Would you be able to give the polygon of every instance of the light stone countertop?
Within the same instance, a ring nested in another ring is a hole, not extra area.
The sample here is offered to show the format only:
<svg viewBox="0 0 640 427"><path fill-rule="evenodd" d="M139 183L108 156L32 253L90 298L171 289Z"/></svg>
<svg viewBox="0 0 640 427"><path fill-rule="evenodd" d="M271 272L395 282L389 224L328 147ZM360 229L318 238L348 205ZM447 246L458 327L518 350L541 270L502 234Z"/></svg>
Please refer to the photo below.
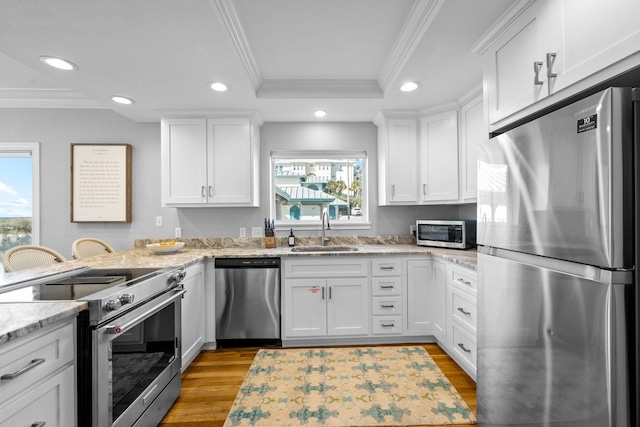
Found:
<svg viewBox="0 0 640 427"><path fill-rule="evenodd" d="M65 301L59 302L39 302L17 303L0 303L0 345L23 336L61 320L75 315L81 311L87 308L87 302Z"/></svg>
<svg viewBox="0 0 640 427"><path fill-rule="evenodd" d="M8 287L13 288L19 286L23 282L33 281L46 276L91 268L95 269L118 268L156 268L188 266L209 258L232 257L277 257L376 256L395 256L430 255L476 271L477 254L475 249L465 250L458 250L419 246L412 242L410 236L378 236L376 237L340 237L332 238L331 245L356 247L358 251L340 252L292 252L285 237L277 239L277 248L264 248L262 239L253 238L241 239L220 238L212 239L179 239L186 243L185 248L173 254L155 254L145 247L146 243L153 243L161 240L136 240L135 248L110 254L74 260L48 267L25 270L0 275L0 289ZM62 302L0 303L0 344L28 333L67 316L71 316L86 308L86 303L62 301ZM298 246L317 246L317 238L297 238Z"/></svg>

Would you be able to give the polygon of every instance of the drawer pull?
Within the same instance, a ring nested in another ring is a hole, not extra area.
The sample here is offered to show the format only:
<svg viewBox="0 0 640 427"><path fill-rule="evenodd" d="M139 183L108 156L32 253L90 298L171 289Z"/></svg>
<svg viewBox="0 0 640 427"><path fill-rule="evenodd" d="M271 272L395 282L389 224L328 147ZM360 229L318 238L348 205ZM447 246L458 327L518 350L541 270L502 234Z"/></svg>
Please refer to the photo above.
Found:
<svg viewBox="0 0 640 427"><path fill-rule="evenodd" d="M469 281L465 281L464 279L460 278L458 278L457 281L466 285L470 286L471 284L471 282Z"/></svg>
<svg viewBox="0 0 640 427"><path fill-rule="evenodd" d="M388 305L390 304L381 304L380 307L386 309L392 309L396 307L392 304Z"/></svg>
<svg viewBox="0 0 640 427"><path fill-rule="evenodd" d="M394 270L394 266L380 266L380 268L381 270L390 271Z"/></svg>
<svg viewBox="0 0 640 427"><path fill-rule="evenodd" d="M471 353L471 350L466 348L463 343L458 343L458 346L464 351L468 353Z"/></svg>
<svg viewBox="0 0 640 427"><path fill-rule="evenodd" d="M394 285L380 285L380 288L383 289L394 289Z"/></svg>
<svg viewBox="0 0 640 427"><path fill-rule="evenodd" d="M14 379L27 372L39 365L45 362L46 359L42 358L39 358L31 360L30 364L23 368L11 374L5 374L0 377L1 380L5 380Z"/></svg>
<svg viewBox="0 0 640 427"><path fill-rule="evenodd" d="M35 422L31 424L31 427L43 427L47 424L46 423L45 421L38 421L40 422Z"/></svg>
<svg viewBox="0 0 640 427"><path fill-rule="evenodd" d="M470 315L471 313L469 311L465 311L462 307L458 307L457 310L466 315Z"/></svg>
<svg viewBox="0 0 640 427"><path fill-rule="evenodd" d="M382 322L381 327L386 328L396 327L394 323L383 323Z"/></svg>

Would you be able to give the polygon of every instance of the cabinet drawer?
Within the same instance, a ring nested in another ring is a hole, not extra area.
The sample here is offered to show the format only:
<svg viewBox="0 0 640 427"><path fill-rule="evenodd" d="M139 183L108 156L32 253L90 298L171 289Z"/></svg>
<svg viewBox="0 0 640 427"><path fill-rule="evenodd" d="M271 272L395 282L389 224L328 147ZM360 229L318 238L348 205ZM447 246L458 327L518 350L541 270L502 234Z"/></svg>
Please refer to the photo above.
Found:
<svg viewBox="0 0 640 427"><path fill-rule="evenodd" d="M400 296L393 297L373 297L373 314L375 315L402 314L402 301Z"/></svg>
<svg viewBox="0 0 640 427"><path fill-rule="evenodd" d="M466 274L457 270L452 270L451 279L452 283L456 283L460 285L465 286L471 289L477 290L477 274L470 272Z"/></svg>
<svg viewBox="0 0 640 427"><path fill-rule="evenodd" d="M401 265L401 259L397 258L372 258L372 276L399 276L402 274Z"/></svg>
<svg viewBox="0 0 640 427"><path fill-rule="evenodd" d="M401 277L383 277L385 278L377 277L373 277L372 280L372 295L376 296L395 295L401 295Z"/></svg>
<svg viewBox="0 0 640 427"><path fill-rule="evenodd" d="M0 427L8 427L42 425L48 427L70 427L75 425L75 383L74 366L69 366L64 370L9 402L4 406L0 406Z"/></svg>
<svg viewBox="0 0 640 427"><path fill-rule="evenodd" d="M288 278L303 278L310 277L315 278L320 277L324 278L335 277L364 277L368 276L368 259L355 256L342 258L330 257L317 257L291 260L287 259L283 260L284 276Z"/></svg>
<svg viewBox="0 0 640 427"><path fill-rule="evenodd" d="M451 297L451 316L470 328L475 332L477 329L477 305L474 297L467 293L458 289L455 285L450 288L452 292Z"/></svg>
<svg viewBox="0 0 640 427"><path fill-rule="evenodd" d="M3 402L47 376L66 364L74 361L74 339L75 333L74 322L41 329L11 343L5 344L0 355L0 376L11 375L16 377L3 379L0 382L0 402Z"/></svg>
<svg viewBox="0 0 640 427"><path fill-rule="evenodd" d="M465 330L454 322L453 321L452 332L452 340L451 344L454 352L471 365L475 369L477 365L477 341Z"/></svg>
<svg viewBox="0 0 640 427"><path fill-rule="evenodd" d="M390 334L402 334L402 318L401 314L396 316L373 316L373 335Z"/></svg>

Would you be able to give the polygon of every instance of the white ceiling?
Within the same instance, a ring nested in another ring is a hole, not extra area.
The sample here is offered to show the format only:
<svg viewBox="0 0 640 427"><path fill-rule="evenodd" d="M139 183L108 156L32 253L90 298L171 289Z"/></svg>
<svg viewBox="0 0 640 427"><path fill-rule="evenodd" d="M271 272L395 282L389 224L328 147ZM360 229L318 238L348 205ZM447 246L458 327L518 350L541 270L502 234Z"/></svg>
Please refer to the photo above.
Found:
<svg viewBox="0 0 640 427"><path fill-rule="evenodd" d="M256 111L263 121L311 121L313 109L322 108L329 112L324 121L373 121L380 110L424 111L459 100L482 82L482 57L470 50L516 2L509 0L98 0L1 0L0 12L0 107L109 108L135 121L154 122L166 115ZM45 55L62 57L79 66L77 71L66 72L48 68L38 58ZM221 79L232 86L230 91L218 94L208 89L207 82ZM407 80L421 81L420 89L411 93L400 93L398 85ZM110 95L120 95L135 99L135 104L125 107L110 102Z"/></svg>

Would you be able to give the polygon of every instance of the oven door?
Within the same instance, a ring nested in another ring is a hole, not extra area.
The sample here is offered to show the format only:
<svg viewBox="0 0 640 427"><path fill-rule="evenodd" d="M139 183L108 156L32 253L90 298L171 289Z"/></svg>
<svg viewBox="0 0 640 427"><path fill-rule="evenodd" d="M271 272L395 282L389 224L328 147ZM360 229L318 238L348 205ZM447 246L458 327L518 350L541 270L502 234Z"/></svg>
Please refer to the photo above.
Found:
<svg viewBox="0 0 640 427"><path fill-rule="evenodd" d="M179 287L173 289L102 325L97 326L92 332L92 426L99 427L131 426L143 416L144 425L155 425L146 418L155 416L161 418L175 400L180 392L181 342L181 298L185 291ZM145 413L151 406L155 409ZM166 411L160 408L167 406Z"/></svg>

